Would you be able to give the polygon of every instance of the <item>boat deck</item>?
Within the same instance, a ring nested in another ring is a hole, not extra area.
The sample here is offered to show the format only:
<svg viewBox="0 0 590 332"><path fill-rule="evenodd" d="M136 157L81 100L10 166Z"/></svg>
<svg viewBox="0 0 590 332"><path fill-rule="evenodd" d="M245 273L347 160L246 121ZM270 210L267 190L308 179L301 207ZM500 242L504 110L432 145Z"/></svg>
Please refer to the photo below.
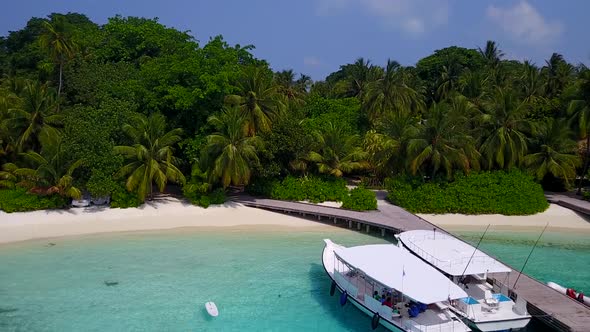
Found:
<svg viewBox="0 0 590 332"><path fill-rule="evenodd" d="M430 305L428 309L414 317L409 317L408 309L404 306L409 303L399 301L394 307L399 311L399 315L395 315L391 317L387 317L387 319L396 323L401 326L405 326L409 325L414 326L412 330L421 331L454 332L465 331L469 331L468 327L464 325L461 321L452 314L453 318L448 316L435 305ZM380 293L379 289L375 288L374 284L369 282L359 274L345 274L344 278L357 288L358 292L356 298L359 302L365 304L365 295L371 298L375 289Z"/></svg>
<svg viewBox="0 0 590 332"><path fill-rule="evenodd" d="M380 190L377 194L378 200L378 211L366 212L360 212L318 205L261 198L257 198L247 195L238 195L231 198L235 202L246 206L259 208L282 213L296 214L314 217L318 220L333 220L334 224L339 221L348 222L348 227L352 228L354 223L359 230L365 225L367 232L371 226L380 229L383 236L387 232L399 233L404 231L420 229L425 230L435 230L447 233L442 229L411 213L384 200L386 193ZM530 314L549 326L559 331L573 331L587 332L590 325L590 308L554 290L523 273L516 286L512 284L507 285L509 289L509 294L517 294L528 302L527 309ZM503 280L493 275L488 276L495 284L501 284ZM515 276L519 273L512 268L511 275Z"/></svg>

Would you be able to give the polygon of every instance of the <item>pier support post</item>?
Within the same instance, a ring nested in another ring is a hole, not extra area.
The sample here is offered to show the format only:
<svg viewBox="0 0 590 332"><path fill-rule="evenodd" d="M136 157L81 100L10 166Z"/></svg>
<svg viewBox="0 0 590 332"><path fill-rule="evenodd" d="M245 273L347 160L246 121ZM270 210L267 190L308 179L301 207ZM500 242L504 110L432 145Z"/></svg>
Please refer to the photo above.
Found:
<svg viewBox="0 0 590 332"><path fill-rule="evenodd" d="M361 223L357 222L357 230L361 230L361 225L362 227Z"/></svg>
<svg viewBox="0 0 590 332"><path fill-rule="evenodd" d="M366 228L366 233L369 233L370 229L370 227L367 223Z"/></svg>
<svg viewBox="0 0 590 332"><path fill-rule="evenodd" d="M337 224L337 219L335 216L333 219L334 224Z"/></svg>
<svg viewBox="0 0 590 332"><path fill-rule="evenodd" d="M352 227L352 222L350 219L348 222L348 228L351 229Z"/></svg>
<svg viewBox="0 0 590 332"><path fill-rule="evenodd" d="M381 236L384 237L385 237L385 230L383 227L381 230Z"/></svg>
<svg viewBox="0 0 590 332"><path fill-rule="evenodd" d="M318 220L321 220L321 216L319 214L317 217Z"/></svg>

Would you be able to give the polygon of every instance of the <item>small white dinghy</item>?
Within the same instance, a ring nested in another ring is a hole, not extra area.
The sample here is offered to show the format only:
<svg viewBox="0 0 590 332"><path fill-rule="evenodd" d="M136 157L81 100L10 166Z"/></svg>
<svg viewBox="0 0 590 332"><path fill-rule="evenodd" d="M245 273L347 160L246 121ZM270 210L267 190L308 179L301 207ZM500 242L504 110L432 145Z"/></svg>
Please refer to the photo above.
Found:
<svg viewBox="0 0 590 332"><path fill-rule="evenodd" d="M213 302L207 302L205 305L205 307L209 315L210 315L213 317L217 317L219 314L218 309L215 303Z"/></svg>

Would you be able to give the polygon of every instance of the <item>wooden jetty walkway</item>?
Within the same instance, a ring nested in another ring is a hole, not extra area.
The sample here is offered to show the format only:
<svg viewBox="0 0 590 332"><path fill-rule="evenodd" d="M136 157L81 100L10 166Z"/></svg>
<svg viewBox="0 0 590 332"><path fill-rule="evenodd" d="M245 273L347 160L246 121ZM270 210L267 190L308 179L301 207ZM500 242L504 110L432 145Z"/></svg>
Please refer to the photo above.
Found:
<svg viewBox="0 0 590 332"><path fill-rule="evenodd" d="M251 207L259 208L277 212L293 214L331 221L335 223L348 223L348 227L368 232L373 228L380 230L383 237L387 231L394 234L405 231L420 229L436 229L444 232L444 230L413 214L399 207L385 201L385 193L381 191L377 193L378 199L378 211L360 212L312 204L284 201L254 197L246 195L239 195L232 197L232 201ZM515 288L511 281L509 288L509 294L515 294L522 297L526 300L529 313L553 329L561 331L586 332L590 331L590 308L552 289L540 282L523 273ZM491 276L492 282L501 285L503 281ZM519 272L515 269L510 274L512 281Z"/></svg>
<svg viewBox="0 0 590 332"><path fill-rule="evenodd" d="M590 202L575 197L571 197L568 195L558 193L554 193L547 192L545 195L548 201L551 203L557 204L588 216L590 216ZM590 331L590 328L587 330Z"/></svg>

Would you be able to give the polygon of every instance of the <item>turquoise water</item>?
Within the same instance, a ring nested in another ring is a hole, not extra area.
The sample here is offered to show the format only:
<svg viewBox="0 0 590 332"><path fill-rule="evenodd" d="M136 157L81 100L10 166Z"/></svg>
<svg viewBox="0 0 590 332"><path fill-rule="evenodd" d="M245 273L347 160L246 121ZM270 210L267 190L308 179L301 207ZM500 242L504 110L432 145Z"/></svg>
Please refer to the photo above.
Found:
<svg viewBox="0 0 590 332"><path fill-rule="evenodd" d="M543 282L553 281L565 287L582 291L590 294L590 237L586 234L548 232L544 233L524 269L524 273L530 275ZM540 232L520 232L488 231L479 247L485 251L494 255L518 270L522 268L526 259L540 234ZM458 235L476 246L483 232L459 232ZM516 281L516 277L511 277L510 283L512 284Z"/></svg>
<svg viewBox="0 0 590 332"><path fill-rule="evenodd" d="M371 320L350 304L340 308L337 296L329 297L330 282L321 265L322 239L328 237L347 246L383 242L383 240L358 233L335 229L332 233L279 231L265 233L246 231L202 231L132 234L115 234L27 243L0 247L0 331L365 331L370 329ZM203 304L208 301L215 301L220 311L220 316L212 320L205 312ZM105 281L119 283L113 286L105 286Z"/></svg>
<svg viewBox="0 0 590 332"><path fill-rule="evenodd" d="M47 240L0 246L0 331L370 331L370 319L350 304L340 307L337 296L329 297L330 282L319 262L324 238L328 237L347 246L385 242L380 238L338 229L329 232L280 230L269 231L224 229L219 231L199 230L147 233L114 234ZM590 251L587 240L571 241L559 237L538 247L525 272L586 290L589 271L582 267L589 262ZM483 247L513 264L521 263L530 248L526 235L510 237L490 234ZM203 304L208 301L215 301L220 311L220 316L212 320L206 313ZM533 323L528 331L545 330ZM477 234L464 234L467 239L475 239ZM582 265L571 267L572 260ZM105 282L118 284L107 287ZM376 331L386 331L381 327Z"/></svg>

